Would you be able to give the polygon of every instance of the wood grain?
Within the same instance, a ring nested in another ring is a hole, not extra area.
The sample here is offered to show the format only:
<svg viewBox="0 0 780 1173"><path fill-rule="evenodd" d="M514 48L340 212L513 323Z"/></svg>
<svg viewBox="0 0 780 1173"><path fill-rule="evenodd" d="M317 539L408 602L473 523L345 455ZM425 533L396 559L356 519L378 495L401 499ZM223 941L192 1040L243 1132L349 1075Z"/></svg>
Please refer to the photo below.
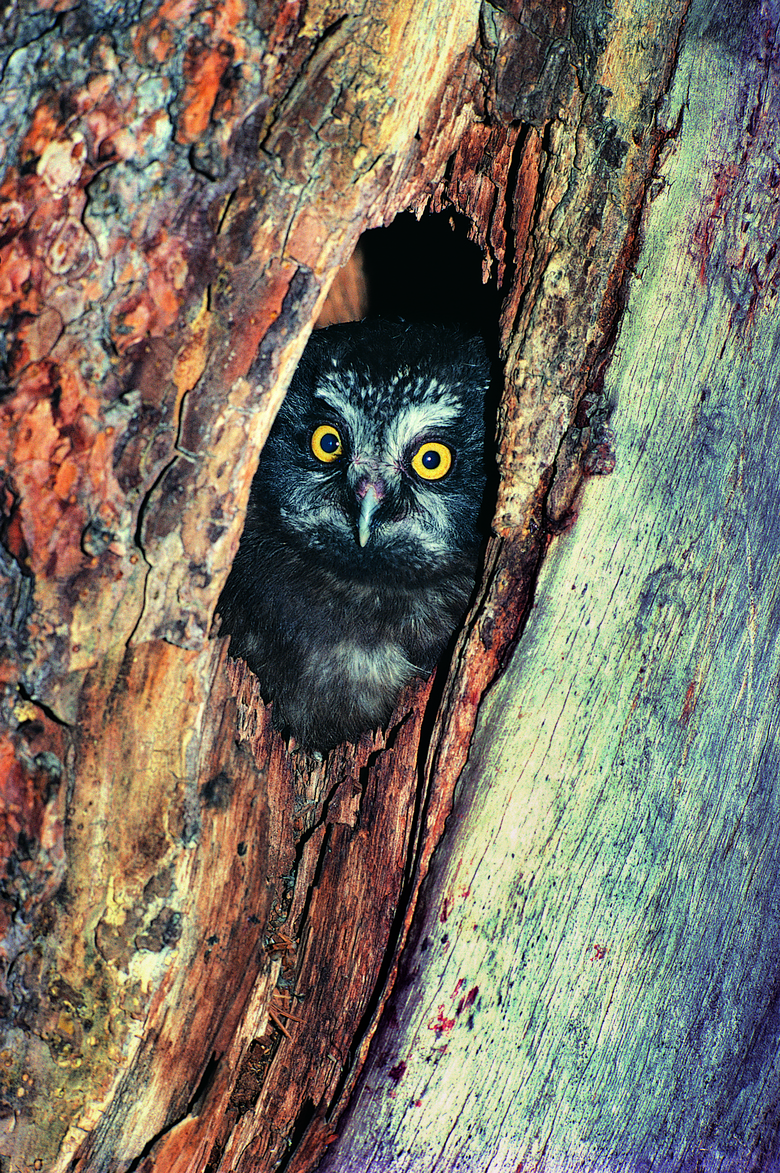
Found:
<svg viewBox="0 0 780 1173"><path fill-rule="evenodd" d="M346 1128L321 1170L588 1169L774 1168L777 1159L778 835L780 812L777 749L778 450L775 441L777 366L777 201L757 179L777 130L777 74L768 82L762 45L777 42L778 27L766 14L755 20L736 60L714 28L692 24L665 117L672 126L686 107L643 221L644 245L603 392L614 406L615 470L586 484L576 525L553 542L541 568L529 621L508 669L483 702L448 830L447 852L436 854L404 972L363 1074Z"/></svg>
<svg viewBox="0 0 780 1173"><path fill-rule="evenodd" d="M11 1168L204 1173L314 1170L410 1169L639 1168L644 1160L758 1162L775 1158L776 855L774 606L777 472L773 452L776 274L776 23L769 6L714 13L705 2L478 6L473 0L206 6L166 1L100 18L77 9L9 10L0 103L6 128L0 194L0 307L8 342L0 425L3 520L0 547L2 843L0 1153ZM319 759L289 751L273 729L250 674L230 661L211 620L238 541L257 455L306 339L361 232L426 208L465 215L502 303L494 340L505 378L497 419L497 510L480 586L449 665L407 689L387 730Z"/></svg>

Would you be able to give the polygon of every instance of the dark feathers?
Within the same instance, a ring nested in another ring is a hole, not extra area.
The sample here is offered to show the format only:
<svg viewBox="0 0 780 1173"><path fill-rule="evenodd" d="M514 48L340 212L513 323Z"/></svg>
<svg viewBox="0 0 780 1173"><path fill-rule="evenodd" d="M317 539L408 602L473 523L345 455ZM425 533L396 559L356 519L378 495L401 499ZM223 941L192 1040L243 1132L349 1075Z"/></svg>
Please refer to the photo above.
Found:
<svg viewBox="0 0 780 1173"><path fill-rule="evenodd" d="M329 327L311 337L263 451L252 489L242 541L218 608L222 618L221 634L231 633L231 655L243 657L258 677L264 699L273 702L274 722L308 748L326 749L387 721L402 686L414 675L431 671L463 615L473 586L481 537L478 523L485 482L484 398L491 372L482 343L446 327L368 321Z"/></svg>

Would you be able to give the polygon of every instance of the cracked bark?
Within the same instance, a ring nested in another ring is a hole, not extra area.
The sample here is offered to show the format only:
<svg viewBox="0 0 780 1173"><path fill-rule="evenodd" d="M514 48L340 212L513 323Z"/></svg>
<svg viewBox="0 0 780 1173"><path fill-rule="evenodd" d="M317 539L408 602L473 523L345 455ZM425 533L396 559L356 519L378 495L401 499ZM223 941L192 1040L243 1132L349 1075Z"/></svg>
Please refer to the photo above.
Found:
<svg viewBox="0 0 780 1173"><path fill-rule="evenodd" d="M682 1168L697 1159L744 1171L777 1158L777 795L774 621L777 473L772 433L777 375L777 17L771 5L645 4L416 5L201 6L191 3L11 12L3 37L0 299L7 339L0 436L4 472L2 545L3 1019L0 1152L10 1169L177 1171L546 1169ZM319 760L289 753L269 726L251 675L208 633L235 547L258 452L307 335L360 234L409 208L463 215L501 299L496 343L506 374L498 421L500 484L480 593L448 667L407 689L387 730Z"/></svg>

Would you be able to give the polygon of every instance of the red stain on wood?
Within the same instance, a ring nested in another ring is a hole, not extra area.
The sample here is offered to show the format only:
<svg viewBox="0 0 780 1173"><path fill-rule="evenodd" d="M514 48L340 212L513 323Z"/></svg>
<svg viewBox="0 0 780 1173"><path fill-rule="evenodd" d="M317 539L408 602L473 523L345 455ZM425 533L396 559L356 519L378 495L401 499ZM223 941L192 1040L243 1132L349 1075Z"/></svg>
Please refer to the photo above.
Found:
<svg viewBox="0 0 780 1173"><path fill-rule="evenodd" d="M678 723L683 727L687 725L695 709L697 700L698 686L696 680L692 680L688 685L685 696L682 710L678 719Z"/></svg>
<svg viewBox="0 0 780 1173"><path fill-rule="evenodd" d="M456 1019L448 1017L445 1013L443 1003L437 1009L436 1017L427 1024L428 1029L435 1032L437 1036L448 1033L454 1028Z"/></svg>
<svg viewBox="0 0 780 1173"><path fill-rule="evenodd" d="M467 1009L473 1005L479 992L479 986L474 986L464 997L460 999L455 1012L456 1019L465 1009Z"/></svg>

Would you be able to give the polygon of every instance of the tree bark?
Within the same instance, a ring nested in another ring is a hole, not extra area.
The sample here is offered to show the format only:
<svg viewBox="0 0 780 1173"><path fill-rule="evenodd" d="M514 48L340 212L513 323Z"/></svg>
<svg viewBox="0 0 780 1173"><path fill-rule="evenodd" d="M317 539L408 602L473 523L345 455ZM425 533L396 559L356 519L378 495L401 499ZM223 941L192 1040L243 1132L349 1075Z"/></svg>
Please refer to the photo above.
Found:
<svg viewBox="0 0 780 1173"><path fill-rule="evenodd" d="M614 440L612 476L587 480L572 527L550 544L536 584L534 606L512 662L481 706L443 851L437 852L390 1012L383 1020L343 1135L321 1170L589 1169L776 1168L780 1153L777 1070L780 811L778 740L778 382L777 141L780 113L777 11L765 6L738 26L694 7L659 124L673 131L642 219L643 244L604 388Z"/></svg>
<svg viewBox="0 0 780 1173"><path fill-rule="evenodd" d="M5 473L3 535L4 1024L0 1153L16 1168L167 1171L553 1169L681 1168L696 1159L746 1172L777 1153L777 670L774 646L778 467L772 441L777 358L778 13L771 3L479 6L476 1L199 7L165 2L113 11L75 5L11 14L5 55L2 298L9 343L0 435ZM498 418L500 483L481 591L448 667L407 689L388 728L324 758L289 753L267 718L253 678L209 629L238 539L257 454L308 334L360 235L406 209L463 214L501 298L497 341L506 381Z"/></svg>

